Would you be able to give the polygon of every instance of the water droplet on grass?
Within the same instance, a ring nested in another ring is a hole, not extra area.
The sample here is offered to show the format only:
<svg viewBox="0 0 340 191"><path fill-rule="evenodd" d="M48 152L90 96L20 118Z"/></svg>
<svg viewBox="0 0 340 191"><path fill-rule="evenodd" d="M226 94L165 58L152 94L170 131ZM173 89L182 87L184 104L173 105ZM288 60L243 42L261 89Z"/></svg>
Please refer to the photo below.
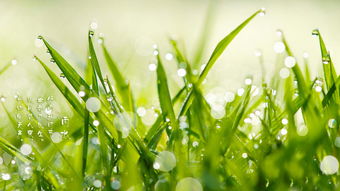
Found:
<svg viewBox="0 0 340 191"><path fill-rule="evenodd" d="M51 136L51 138L52 142L56 143L60 143L62 140L62 135L58 132L53 132Z"/></svg>
<svg viewBox="0 0 340 191"><path fill-rule="evenodd" d="M160 171L167 172L172 170L176 165L176 159L175 155L171 152L167 151L163 151L159 153L156 158L153 166L155 169L159 169Z"/></svg>
<svg viewBox="0 0 340 191"><path fill-rule="evenodd" d="M32 149L31 145L27 144L23 144L20 148L20 152L24 155L28 155L31 154L32 150Z"/></svg>
<svg viewBox="0 0 340 191"><path fill-rule="evenodd" d="M186 74L187 73L185 69L183 68L181 68L177 70L177 75L180 77L184 77Z"/></svg>
<svg viewBox="0 0 340 191"><path fill-rule="evenodd" d="M261 8L260 11L259 15L262 16L264 16L266 13L266 9L265 8Z"/></svg>
<svg viewBox="0 0 340 191"><path fill-rule="evenodd" d="M191 177L187 177L182 179L177 183L175 191L203 191L203 188L199 180L196 179Z"/></svg>
<svg viewBox="0 0 340 191"><path fill-rule="evenodd" d="M331 155L326 155L328 156L325 156L322 160L320 164L320 169L324 174L329 175L337 173L339 168L339 164L337 158L335 158L335 157Z"/></svg>
<svg viewBox="0 0 340 191"><path fill-rule="evenodd" d="M283 42L277 42L273 45L275 46L273 47L275 52L278 53L283 53L285 50L285 46Z"/></svg>
<svg viewBox="0 0 340 191"><path fill-rule="evenodd" d="M296 59L293 57L291 56L287 56L289 57L286 57L284 62L286 67L290 68L294 67L296 63Z"/></svg>
<svg viewBox="0 0 340 191"><path fill-rule="evenodd" d="M282 68L279 73L280 77L283 79L284 79L288 78L290 74L290 70L287 68Z"/></svg>
<svg viewBox="0 0 340 191"><path fill-rule="evenodd" d="M99 111L101 107L101 103L99 99L95 97L89 97L91 98L87 99L86 103L86 107L88 111L93 112L97 112Z"/></svg>
<svg viewBox="0 0 340 191"><path fill-rule="evenodd" d="M331 128L335 128L337 124L337 121L334 119L329 119L328 123L328 127Z"/></svg>

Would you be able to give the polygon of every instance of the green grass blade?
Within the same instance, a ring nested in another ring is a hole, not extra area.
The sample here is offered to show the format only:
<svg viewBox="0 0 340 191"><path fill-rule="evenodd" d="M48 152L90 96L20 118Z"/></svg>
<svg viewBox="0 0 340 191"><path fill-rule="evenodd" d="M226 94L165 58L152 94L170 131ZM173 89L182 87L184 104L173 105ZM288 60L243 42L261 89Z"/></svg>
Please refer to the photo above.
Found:
<svg viewBox="0 0 340 191"><path fill-rule="evenodd" d="M113 77L114 77L115 83L117 90L117 92L121 99L124 107L127 111L133 111L135 110L133 96L130 88L130 84L128 82L124 77L119 69L118 65L117 64L113 59L109 53L104 43L104 39L102 37L102 47L104 56L107 64Z"/></svg>
<svg viewBox="0 0 340 191"><path fill-rule="evenodd" d="M82 105L78 99L64 84L57 75L54 74L41 60L37 57L35 57L45 70L52 81L64 96L76 111L82 116L84 116L84 110Z"/></svg>
<svg viewBox="0 0 340 191"><path fill-rule="evenodd" d="M218 43L209 59L198 80L196 83L199 86L203 81L206 77L213 66L217 60L219 58L226 48L239 33L253 18L259 14L264 12L264 10L260 9L262 10L259 10L252 15L242 23L235 29L225 37Z"/></svg>
<svg viewBox="0 0 340 191"><path fill-rule="evenodd" d="M40 39L42 39L49 52L53 59L72 86L78 93L82 87L84 88L88 91L89 87L87 83L85 81L75 70L56 50L46 41L43 37L39 36Z"/></svg>

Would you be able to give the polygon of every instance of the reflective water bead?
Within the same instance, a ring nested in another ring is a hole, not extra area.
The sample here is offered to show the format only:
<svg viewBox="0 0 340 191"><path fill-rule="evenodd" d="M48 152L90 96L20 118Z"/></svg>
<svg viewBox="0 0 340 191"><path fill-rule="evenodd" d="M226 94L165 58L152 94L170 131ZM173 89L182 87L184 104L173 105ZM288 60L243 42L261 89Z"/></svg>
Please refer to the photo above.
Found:
<svg viewBox="0 0 340 191"><path fill-rule="evenodd" d="M2 173L2 176L1 176L3 180L5 180L6 181L11 179L11 175L8 173Z"/></svg>
<svg viewBox="0 0 340 191"><path fill-rule="evenodd" d="M161 151L157 156L154 163L154 167L155 169L159 169L161 171L167 172L172 170L176 165L176 159L175 155L171 152L167 151Z"/></svg>
<svg viewBox="0 0 340 191"><path fill-rule="evenodd" d="M52 142L56 143L60 143L62 140L62 135L58 132L53 132L51 136L51 138Z"/></svg>
<svg viewBox="0 0 340 191"><path fill-rule="evenodd" d="M287 68L282 68L279 73L280 77L283 79L288 78L290 74L290 70Z"/></svg>
<svg viewBox="0 0 340 191"><path fill-rule="evenodd" d="M328 127L331 128L332 128L336 127L337 123L337 121L336 120L332 118L333 119L329 119L328 123Z"/></svg>
<svg viewBox="0 0 340 191"><path fill-rule="evenodd" d="M87 99L86 103L86 107L88 111L93 112L97 112L99 111L101 107L101 103L99 99L95 97L89 97L91 98Z"/></svg>
<svg viewBox="0 0 340 191"><path fill-rule="evenodd" d="M157 69L157 65L153 63L151 63L151 65L150 63L148 67L150 71L155 71Z"/></svg>
<svg viewBox="0 0 340 191"><path fill-rule="evenodd" d="M17 60L15 59L14 58L11 62L12 65L16 65L17 64Z"/></svg>
<svg viewBox="0 0 340 191"><path fill-rule="evenodd" d="M339 168L339 164L337 158L335 158L335 157L331 155L326 155L328 156L325 156L322 160L320 164L320 169L324 174L329 175L337 173Z"/></svg>
<svg viewBox="0 0 340 191"><path fill-rule="evenodd" d="M296 63L296 59L293 57L291 56L287 56L289 57L286 57L284 62L286 67L290 68L294 67Z"/></svg>
<svg viewBox="0 0 340 191"><path fill-rule="evenodd" d="M177 70L177 75L180 77L184 77L187 73L185 69L183 68L181 68Z"/></svg>
<svg viewBox="0 0 340 191"><path fill-rule="evenodd" d="M191 177L187 177L182 179L177 183L175 191L203 191L203 188L199 180L196 179Z"/></svg>
<svg viewBox="0 0 340 191"><path fill-rule="evenodd" d="M24 155L28 155L31 154L32 150L32 149L31 145L27 144L23 144L20 148L20 152Z"/></svg>
<svg viewBox="0 0 340 191"><path fill-rule="evenodd" d="M283 42L277 42L273 45L275 46L273 47L275 52L278 53L283 53L285 50L285 46Z"/></svg>

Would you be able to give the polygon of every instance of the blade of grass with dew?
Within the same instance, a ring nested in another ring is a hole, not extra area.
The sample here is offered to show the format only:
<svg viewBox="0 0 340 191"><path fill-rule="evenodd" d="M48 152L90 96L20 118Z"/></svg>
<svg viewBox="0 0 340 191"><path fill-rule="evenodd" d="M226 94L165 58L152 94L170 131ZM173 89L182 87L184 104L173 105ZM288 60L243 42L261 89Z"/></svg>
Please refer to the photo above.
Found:
<svg viewBox="0 0 340 191"><path fill-rule="evenodd" d="M170 121L170 125L173 127L173 131L171 136L170 134L170 144L171 146L174 137L172 136L176 136L178 129L179 129L177 120L174 112L168 85L166 74L161 60L159 54L157 56L157 62L158 60L157 67L157 84L159 100L161 109L162 109L163 120L166 120L168 117Z"/></svg>
<svg viewBox="0 0 340 191"><path fill-rule="evenodd" d="M68 80L74 89L78 92L80 91L82 87L86 89L87 91L89 90L89 86L88 85L85 81L75 70L56 50L42 37L40 36L38 37L42 40L47 48L49 53L52 57L52 58L62 72Z"/></svg>
<svg viewBox="0 0 340 191"><path fill-rule="evenodd" d="M260 9L248 18L235 29L225 37L218 43L208 61L199 77L199 78L195 84L195 85L199 87L217 60L219 58L226 48L231 42L247 24L260 13L263 14L265 10L261 9ZM187 96L187 97L182 105L179 115L180 116L184 115L190 106L194 98L193 97L192 91L190 91Z"/></svg>
<svg viewBox="0 0 340 191"><path fill-rule="evenodd" d="M326 47L322 37L319 31L319 30L316 29L312 32L315 33L319 38L320 47L322 59L324 72L324 76L326 83L328 91L329 90L335 82L337 77L336 71L335 70L334 65L332 61L329 53Z"/></svg>
<svg viewBox="0 0 340 191"><path fill-rule="evenodd" d="M101 37L102 42L101 44L106 62L109 68L111 73L115 80L116 88L117 86L117 91L119 95L122 100L122 103L125 109L130 112L135 111L134 104L133 96L130 88L130 84L128 82L124 77L119 69L116 62L113 60L106 47L104 43L104 39L102 38Z"/></svg>

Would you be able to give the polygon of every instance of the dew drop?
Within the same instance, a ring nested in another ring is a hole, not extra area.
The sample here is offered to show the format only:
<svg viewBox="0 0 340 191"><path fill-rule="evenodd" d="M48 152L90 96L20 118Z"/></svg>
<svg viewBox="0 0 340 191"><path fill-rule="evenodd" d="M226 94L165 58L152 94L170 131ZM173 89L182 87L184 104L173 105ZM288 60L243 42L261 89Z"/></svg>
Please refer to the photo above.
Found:
<svg viewBox="0 0 340 191"><path fill-rule="evenodd" d="M279 73L279 74L282 79L285 79L289 77L290 73L290 72L288 68L282 68Z"/></svg>
<svg viewBox="0 0 340 191"><path fill-rule="evenodd" d="M102 186L102 182L99 180L94 180L93 185L94 187L99 188Z"/></svg>
<svg viewBox="0 0 340 191"><path fill-rule="evenodd" d="M177 75L180 77L184 77L187 73L185 69L183 68L181 68L177 70Z"/></svg>
<svg viewBox="0 0 340 191"><path fill-rule="evenodd" d="M314 36L318 36L319 34L319 29L314 29L312 32L313 37Z"/></svg>
<svg viewBox="0 0 340 191"><path fill-rule="evenodd" d="M328 123L328 127L331 128L332 128L336 127L337 123L338 122L334 119L329 119Z"/></svg>
<svg viewBox="0 0 340 191"><path fill-rule="evenodd" d="M115 190L119 190L121 186L121 185L120 181L119 181L115 179L112 181L111 180L110 186L111 184L111 188Z"/></svg>
<svg viewBox="0 0 340 191"><path fill-rule="evenodd" d="M137 111L138 116L143 117L146 113L146 109L143 107L139 107L138 106Z"/></svg>
<svg viewBox="0 0 340 191"><path fill-rule="evenodd" d="M7 173L2 173L2 176L1 176L3 180L5 180L6 181L11 179L11 175Z"/></svg>
<svg viewBox="0 0 340 191"><path fill-rule="evenodd" d="M244 82L246 86L247 85L251 85L252 83L252 79L248 78L246 78Z"/></svg>
<svg viewBox="0 0 340 191"><path fill-rule="evenodd" d="M284 118L281 120L281 122L283 125L287 125L288 123L288 119Z"/></svg>
<svg viewBox="0 0 340 191"><path fill-rule="evenodd" d="M20 148L20 152L24 155L28 155L31 154L32 150L32 149L31 145L27 144L23 144Z"/></svg>
<svg viewBox="0 0 340 191"><path fill-rule="evenodd" d="M157 65L153 63L151 63L151 65L150 63L148 67L150 71L155 71L157 69Z"/></svg>
<svg viewBox="0 0 340 191"><path fill-rule="evenodd" d="M331 155L326 155L328 156L325 156L322 160L320 164L320 169L324 174L329 175L337 173L339 168L339 164L337 158L335 158L335 157Z"/></svg>
<svg viewBox="0 0 340 191"><path fill-rule="evenodd" d="M293 57L291 56L287 56L289 57L286 57L284 62L286 67L290 68L294 67L296 63L296 59Z"/></svg>
<svg viewBox="0 0 340 191"><path fill-rule="evenodd" d="M52 142L56 143L60 143L62 140L62 135L58 132L53 132L51 136L51 138Z"/></svg>
<svg viewBox="0 0 340 191"><path fill-rule="evenodd" d="M100 122L98 120L94 120L93 123L93 125L97 127L98 125L99 127Z"/></svg>
<svg viewBox="0 0 340 191"><path fill-rule="evenodd" d="M275 46L273 47L275 52L278 53L283 53L285 50L285 46L283 42L277 42L273 45Z"/></svg>
<svg viewBox="0 0 340 191"><path fill-rule="evenodd" d="M17 64L17 60L15 59L14 58L11 62L12 65L16 65Z"/></svg>
<svg viewBox="0 0 340 191"><path fill-rule="evenodd" d="M101 107L101 103L99 99L95 97L89 97L91 98L87 99L86 103L86 107L88 111L93 112L97 112L99 111Z"/></svg>
<svg viewBox="0 0 340 191"><path fill-rule="evenodd" d="M98 26L97 22L94 22L94 21L90 23L90 28L91 30L95 30L99 27Z"/></svg>
<svg viewBox="0 0 340 191"><path fill-rule="evenodd" d="M176 159L175 155L171 152L167 151L163 151L159 153L156 158L153 166L155 169L159 169L160 171L167 172L172 170L176 165Z"/></svg>
<svg viewBox="0 0 340 191"><path fill-rule="evenodd" d="M174 57L172 53L166 53L165 55L165 59L169 61L173 59L173 57Z"/></svg>
<svg viewBox="0 0 340 191"><path fill-rule="evenodd" d="M262 16L264 16L266 13L266 9L265 8L261 8L260 11L259 15Z"/></svg>
<svg viewBox="0 0 340 191"><path fill-rule="evenodd" d="M191 177L187 177L182 179L177 183L175 191L203 191L203 188L199 180L196 179Z"/></svg>

